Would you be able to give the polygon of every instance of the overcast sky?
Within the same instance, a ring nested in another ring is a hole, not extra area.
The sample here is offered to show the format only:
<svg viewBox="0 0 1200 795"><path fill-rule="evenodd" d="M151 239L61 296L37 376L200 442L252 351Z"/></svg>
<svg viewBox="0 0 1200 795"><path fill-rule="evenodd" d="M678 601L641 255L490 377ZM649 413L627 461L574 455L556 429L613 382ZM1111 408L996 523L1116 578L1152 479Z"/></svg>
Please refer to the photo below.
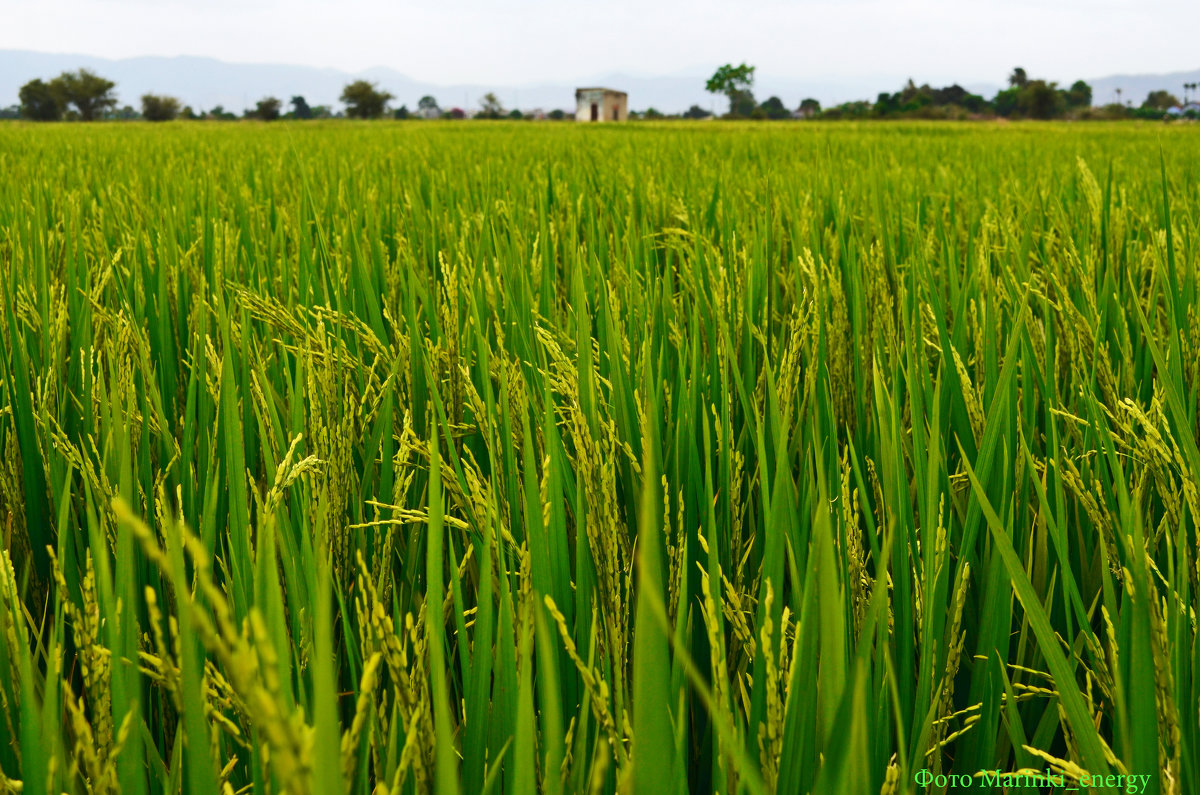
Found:
<svg viewBox="0 0 1200 795"><path fill-rule="evenodd" d="M760 76L841 78L846 77L1001 83L1014 65L1023 65L1031 75L1063 80L1121 73L1169 72L1199 67L1200 2L1193 0L733 0L613 0L605 3L564 0L443 0L417 3L395 0L0 0L0 49L25 49L120 58L141 55L206 55L229 61L300 64L354 70L386 65L421 80L439 83L480 82L516 84L584 77L617 71L644 76L699 72L728 61L755 63Z"/></svg>

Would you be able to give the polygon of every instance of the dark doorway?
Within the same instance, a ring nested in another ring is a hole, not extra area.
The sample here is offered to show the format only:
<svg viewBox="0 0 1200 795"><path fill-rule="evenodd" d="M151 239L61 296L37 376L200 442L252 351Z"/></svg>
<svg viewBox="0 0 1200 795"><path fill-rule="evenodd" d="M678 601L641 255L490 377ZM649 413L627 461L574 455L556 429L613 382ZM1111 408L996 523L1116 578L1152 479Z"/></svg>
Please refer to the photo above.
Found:
<svg viewBox="0 0 1200 795"><path fill-rule="evenodd" d="M598 103L593 102L591 105L591 121L595 122L599 120L599 107Z"/></svg>
<svg viewBox="0 0 1200 795"><path fill-rule="evenodd" d="M615 106L612 109L612 121L619 121L619 108Z"/></svg>

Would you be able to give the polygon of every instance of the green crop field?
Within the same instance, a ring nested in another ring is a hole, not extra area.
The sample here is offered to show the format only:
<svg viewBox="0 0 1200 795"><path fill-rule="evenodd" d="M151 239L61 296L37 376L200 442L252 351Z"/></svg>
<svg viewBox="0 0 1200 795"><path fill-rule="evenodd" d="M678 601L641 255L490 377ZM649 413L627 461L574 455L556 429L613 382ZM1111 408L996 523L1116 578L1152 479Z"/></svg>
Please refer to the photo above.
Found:
<svg viewBox="0 0 1200 795"><path fill-rule="evenodd" d="M615 126L432 123L0 125L0 793L780 793L1043 792L1031 770L1092 792L1200 793L1200 445L1200 137L1193 126L1072 124L646 124Z"/></svg>

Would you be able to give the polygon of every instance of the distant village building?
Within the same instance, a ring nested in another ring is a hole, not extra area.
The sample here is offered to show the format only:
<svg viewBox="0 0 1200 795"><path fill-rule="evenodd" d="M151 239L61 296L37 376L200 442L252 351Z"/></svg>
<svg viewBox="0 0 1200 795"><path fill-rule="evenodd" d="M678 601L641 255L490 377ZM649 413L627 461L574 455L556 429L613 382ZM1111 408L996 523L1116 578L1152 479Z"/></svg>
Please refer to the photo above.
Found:
<svg viewBox="0 0 1200 795"><path fill-rule="evenodd" d="M1167 115L1173 117L1187 116L1191 118L1200 116L1200 103L1195 102L1191 102L1181 106L1174 106L1166 110Z"/></svg>
<svg viewBox="0 0 1200 795"><path fill-rule="evenodd" d="M626 93L606 88L578 88L576 92L577 109L576 114L576 122L626 121L628 117L628 102Z"/></svg>

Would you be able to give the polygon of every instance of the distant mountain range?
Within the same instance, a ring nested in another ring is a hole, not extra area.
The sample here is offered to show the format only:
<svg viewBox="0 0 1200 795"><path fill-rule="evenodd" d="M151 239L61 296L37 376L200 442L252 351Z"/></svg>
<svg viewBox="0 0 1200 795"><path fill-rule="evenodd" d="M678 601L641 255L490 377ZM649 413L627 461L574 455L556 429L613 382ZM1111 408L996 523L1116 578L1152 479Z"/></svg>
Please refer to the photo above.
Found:
<svg viewBox="0 0 1200 795"><path fill-rule="evenodd" d="M1200 69L1191 71L1160 74L1115 75L1087 81L1093 87L1093 105L1104 105L1117 101L1117 88L1121 89L1120 102L1132 102L1135 107L1141 104L1152 90L1166 90L1182 101L1184 97L1184 83L1200 83ZM1198 91L1189 91L1189 99L1196 100Z"/></svg>
<svg viewBox="0 0 1200 795"><path fill-rule="evenodd" d="M704 91L705 73L665 76L642 76L614 73L597 75L569 82L560 80L520 86L477 84L439 85L416 80L393 69L380 67L354 73L335 69L291 65L230 63L211 58L191 56L148 56L115 60L92 56L0 49L0 108L16 103L20 86L34 77L51 78L66 70L88 67L115 81L120 104L138 107L141 95L150 92L174 95L197 110L207 110L219 105L238 114L264 96L277 96L286 103L293 95L303 95L310 106L325 105L341 108L338 98L345 83L362 78L375 82L394 95L393 106L406 105L412 110L423 95L433 95L443 108L476 109L483 94L494 91L506 108L533 109L574 108L574 88L585 85L608 86L628 92L631 109L642 110L653 107L665 113L681 112L693 104L712 110L724 111L723 102ZM762 99L772 95L780 96L788 107L795 107L804 97L815 97L825 105L857 99L873 99L881 91L899 91L905 80L889 76L797 79L760 74L755 84L755 95ZM1122 98L1139 104L1150 90L1165 89L1181 96L1184 82L1200 82L1200 70L1162 75L1121 75L1090 80L1095 105L1114 101L1116 88L1122 88ZM998 84L966 83L968 90L990 97L1000 88Z"/></svg>

